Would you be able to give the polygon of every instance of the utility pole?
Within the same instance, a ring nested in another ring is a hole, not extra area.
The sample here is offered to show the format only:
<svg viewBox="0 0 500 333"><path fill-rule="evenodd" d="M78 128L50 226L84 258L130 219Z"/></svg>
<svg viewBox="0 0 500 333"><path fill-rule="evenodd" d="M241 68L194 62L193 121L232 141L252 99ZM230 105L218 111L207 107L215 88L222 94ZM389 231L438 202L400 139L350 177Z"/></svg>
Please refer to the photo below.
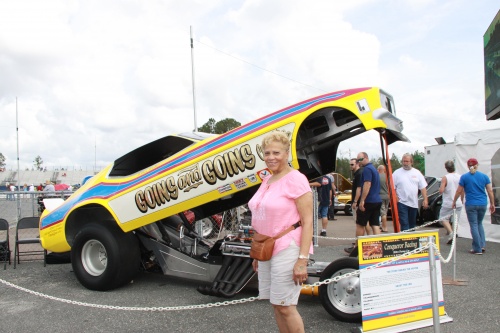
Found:
<svg viewBox="0 0 500 333"><path fill-rule="evenodd" d="M16 131L17 151L17 191L20 191L20 168L19 149L19 139L18 118L18 109L17 96L16 99ZM17 197L17 214L18 222L21 217L20 196L18 192Z"/></svg>
<svg viewBox="0 0 500 333"><path fill-rule="evenodd" d="M194 59L194 50L192 32L192 28L190 25L190 37L191 53L192 73L192 84L193 100L194 120L194 127L193 132L197 132L197 122L196 107L195 86L195 80Z"/></svg>

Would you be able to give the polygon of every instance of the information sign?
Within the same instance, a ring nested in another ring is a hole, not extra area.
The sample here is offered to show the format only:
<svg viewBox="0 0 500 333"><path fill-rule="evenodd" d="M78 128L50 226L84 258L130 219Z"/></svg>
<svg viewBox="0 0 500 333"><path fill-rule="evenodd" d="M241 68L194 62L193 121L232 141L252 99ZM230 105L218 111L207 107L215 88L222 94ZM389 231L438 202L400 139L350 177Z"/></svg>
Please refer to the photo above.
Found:
<svg viewBox="0 0 500 333"><path fill-rule="evenodd" d="M398 260L386 265L372 269L362 270L360 275L362 310L362 327L364 333L386 327L395 326L432 318L432 304L429 259L428 249L424 251ZM424 246L428 243L428 237L432 236L438 239L438 231L431 232L421 232L403 233L362 237L358 238L358 250L360 269L385 261ZM439 315L445 315L440 261L436 256L436 267L439 307Z"/></svg>

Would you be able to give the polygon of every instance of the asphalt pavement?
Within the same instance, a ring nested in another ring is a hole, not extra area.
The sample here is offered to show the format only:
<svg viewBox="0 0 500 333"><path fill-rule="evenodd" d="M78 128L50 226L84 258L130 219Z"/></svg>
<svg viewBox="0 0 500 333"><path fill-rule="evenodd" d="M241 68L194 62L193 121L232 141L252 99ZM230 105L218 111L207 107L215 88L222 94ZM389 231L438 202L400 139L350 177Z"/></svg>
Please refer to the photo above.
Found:
<svg viewBox="0 0 500 333"><path fill-rule="evenodd" d="M205 332L277 332L271 306L265 301L256 301L195 309L175 309L184 306L209 304L218 302L233 301L199 294L196 290L198 283L151 273L142 273L131 283L124 287L108 292L99 292L87 290L78 283L69 264L43 266L42 261L22 262L15 270L11 264L5 271L0 265L0 279L26 289L22 290L0 282L0 307L1 313L0 332L47 332L54 333L75 331L82 332ZM487 242L485 255L472 255L467 252L471 246L471 239L457 239L456 280L464 280L466 285L444 284L445 310L454 322L439 325L440 332L498 332L500 325L500 291L499 284L500 270L499 263L500 243ZM337 321L323 309L318 297L301 295L298 308L303 318L307 332L350 332L359 325ZM318 261L332 261L345 255L343 248L351 244L351 239L321 239L313 257ZM344 238L354 237L354 223L351 218L340 213L335 221L329 222L328 236ZM443 280L452 280L453 266L451 262L441 265ZM443 255L447 255L449 251L444 230L439 229ZM244 299L258 295L257 290L244 290L235 298ZM410 332L436 332L432 326ZM156 307L169 308L169 311L154 311ZM121 309L115 307L138 307L135 309ZM69 303L58 300L69 300Z"/></svg>

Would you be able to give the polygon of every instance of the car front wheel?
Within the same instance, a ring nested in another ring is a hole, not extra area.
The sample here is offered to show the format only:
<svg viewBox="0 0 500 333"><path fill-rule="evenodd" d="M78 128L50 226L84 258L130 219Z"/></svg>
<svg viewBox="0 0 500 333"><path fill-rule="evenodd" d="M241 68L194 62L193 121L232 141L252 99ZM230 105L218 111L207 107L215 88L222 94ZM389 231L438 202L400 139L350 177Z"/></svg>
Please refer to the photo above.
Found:
<svg viewBox="0 0 500 333"><path fill-rule="evenodd" d="M329 284L321 285L319 289L319 294L322 305L328 313L337 319L346 322L361 322L361 298L360 281L359 276L352 276ZM320 276L320 281L322 281L355 271L359 269L358 258L345 257L334 261L327 266Z"/></svg>
<svg viewBox="0 0 500 333"><path fill-rule="evenodd" d="M131 281L139 271L140 259L140 253L138 241L133 233L125 233L116 226L112 225L113 221L108 221L107 225L94 223L85 226L82 230L77 233L71 252L71 260L74 272L79 282L85 287L92 290L104 291L114 289L123 285Z"/></svg>

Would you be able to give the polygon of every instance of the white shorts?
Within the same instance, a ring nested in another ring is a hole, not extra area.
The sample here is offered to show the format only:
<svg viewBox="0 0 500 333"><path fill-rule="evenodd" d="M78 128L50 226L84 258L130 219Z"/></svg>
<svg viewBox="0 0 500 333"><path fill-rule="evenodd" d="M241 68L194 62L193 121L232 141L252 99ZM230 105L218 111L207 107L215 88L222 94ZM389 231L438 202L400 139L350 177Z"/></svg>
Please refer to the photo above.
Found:
<svg viewBox="0 0 500 333"><path fill-rule="evenodd" d="M293 268L299 256L300 249L292 239L290 246L275 255L268 261L259 261L258 266L259 294L259 299L269 299L271 304L284 306L297 305L301 289L301 285L295 285L293 278Z"/></svg>
<svg viewBox="0 0 500 333"><path fill-rule="evenodd" d="M441 207L439 218L440 220L444 218L446 218L444 219L453 223L453 218L452 213L453 215L453 209L451 208L445 207ZM462 208L463 207L457 207L456 210L457 218L459 221Z"/></svg>

